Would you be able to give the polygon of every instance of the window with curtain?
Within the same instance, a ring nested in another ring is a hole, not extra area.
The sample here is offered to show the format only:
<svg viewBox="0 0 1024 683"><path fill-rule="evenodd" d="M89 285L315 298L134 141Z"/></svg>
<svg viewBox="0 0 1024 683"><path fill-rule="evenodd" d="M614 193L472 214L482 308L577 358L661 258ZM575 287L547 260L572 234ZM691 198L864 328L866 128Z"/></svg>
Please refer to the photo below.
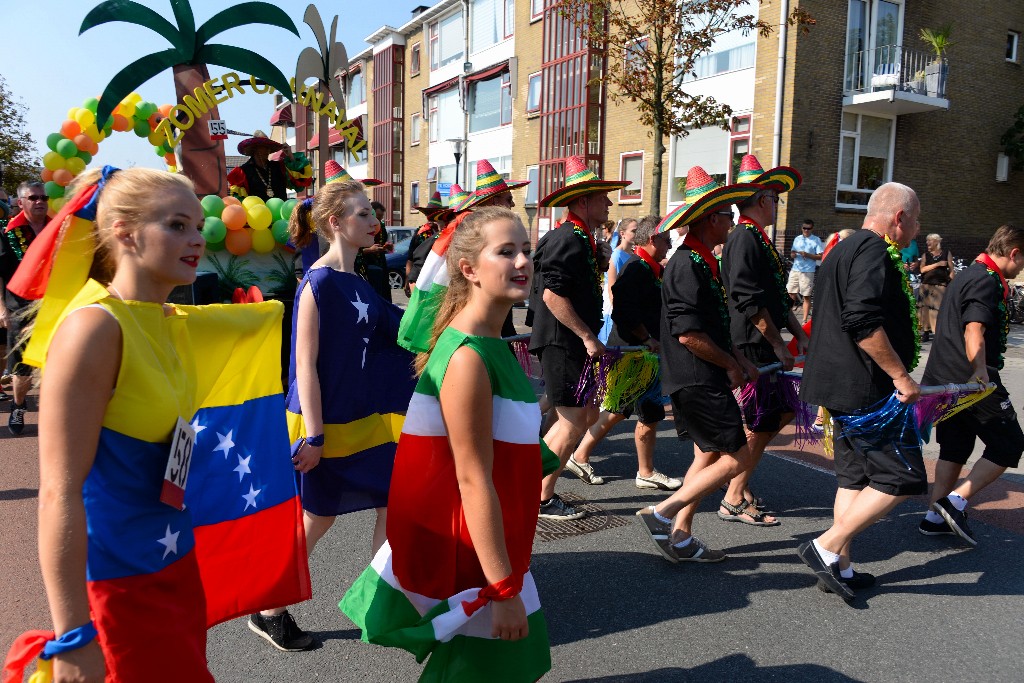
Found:
<svg viewBox="0 0 1024 683"><path fill-rule="evenodd" d="M361 103L365 101L365 91L362 70L348 73L347 80L347 87L346 97L348 106L353 106Z"/></svg>
<svg viewBox="0 0 1024 683"><path fill-rule="evenodd" d="M892 167L891 148L894 125L893 119L844 113L842 119L836 205L855 206L865 206L872 192L881 185L892 179Z"/></svg>
<svg viewBox="0 0 1024 683"><path fill-rule="evenodd" d="M430 113L431 117L430 125L433 133L430 139L433 142L463 137L463 113L460 106L457 86L437 94L437 110Z"/></svg>
<svg viewBox="0 0 1024 683"><path fill-rule="evenodd" d="M619 195L620 201L629 200L642 200L643 173L643 166L644 156L643 152L631 152L620 155L620 178L625 181L630 181L630 185L620 190Z"/></svg>
<svg viewBox="0 0 1024 683"><path fill-rule="evenodd" d="M725 50L711 53L697 59L693 66L694 72L686 75L684 81L691 81L710 77L721 73L755 67L756 46L754 42Z"/></svg>
<svg viewBox="0 0 1024 683"><path fill-rule="evenodd" d="M463 19L460 11L430 25L430 57L432 70L442 67L463 57Z"/></svg>
<svg viewBox="0 0 1024 683"><path fill-rule="evenodd" d="M526 106L527 113L539 112L541 105L541 96L542 74L539 72L529 76L527 101Z"/></svg>
<svg viewBox="0 0 1024 683"><path fill-rule="evenodd" d="M487 48L511 36L513 31L514 13L514 0L471 0L471 11L470 52L474 53Z"/></svg>
<svg viewBox="0 0 1024 683"><path fill-rule="evenodd" d="M511 107L510 76L507 71L494 77L484 80L475 82L471 85L470 132L476 132L498 127L504 123L511 123Z"/></svg>

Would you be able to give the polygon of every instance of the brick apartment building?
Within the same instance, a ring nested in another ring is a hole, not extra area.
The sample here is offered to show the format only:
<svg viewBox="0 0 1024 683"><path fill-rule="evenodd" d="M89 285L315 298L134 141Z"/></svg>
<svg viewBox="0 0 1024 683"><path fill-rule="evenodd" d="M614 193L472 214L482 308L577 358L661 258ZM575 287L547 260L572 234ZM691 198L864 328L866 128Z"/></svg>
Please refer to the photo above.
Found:
<svg viewBox="0 0 1024 683"><path fill-rule="evenodd" d="M1007 171L998 140L1024 101L1024 2L1013 0L960 3L935 0L750 0L746 8L777 28L768 38L736 33L722 36L686 79L691 92L711 95L734 109L726 128L694 129L688 136L667 141L663 170L662 214L678 205L687 168L697 163L724 180L732 180L742 153L754 152L766 167L773 163L793 165L804 174L805 185L785 198L775 231L779 245L788 244L803 218L814 218L821 234L860 225L871 189L891 179L913 186L922 199L922 233L939 232L956 255L976 254L999 223L1024 223L1024 210L1012 200L1024 192L1024 172ZM357 119L369 143L366 153L350 155L337 135L331 154L356 177L373 176L385 181L372 194L389 208L392 224L419 225L423 216L409 209L455 181L472 190L476 160L486 157L504 177L534 181L514 196L534 240L550 226L553 217L536 206L537 198L559 183L565 158L582 154L603 178L633 178L632 186L612 195L611 218L644 215L648 212L654 142L640 126L632 103L611 102L603 82L593 83L608 66L558 13L553 0L443 0L418 9L398 28L386 24L366 39L370 46L351 57L345 80L349 119ZM274 119L283 134L314 154L316 122L300 105L279 104ZM952 24L952 45L941 62L919 37L920 29ZM791 26L780 36L780 16L800 6L818 22L807 34ZM451 139L467 141L457 168ZM786 52L781 84L779 52L783 40Z"/></svg>

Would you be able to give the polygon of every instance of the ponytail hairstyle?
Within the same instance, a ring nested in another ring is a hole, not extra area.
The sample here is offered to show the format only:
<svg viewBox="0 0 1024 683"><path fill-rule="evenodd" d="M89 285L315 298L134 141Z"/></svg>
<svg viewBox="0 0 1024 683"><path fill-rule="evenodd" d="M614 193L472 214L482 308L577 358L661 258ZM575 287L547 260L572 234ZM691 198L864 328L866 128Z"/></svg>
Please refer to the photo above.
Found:
<svg viewBox="0 0 1024 683"><path fill-rule="evenodd" d="M299 249L303 248L311 242L315 233L319 232L330 240L327 228L330 215L341 216L348 207L350 197L365 193L365 186L357 180L329 182L317 191L315 197L305 199L296 206L289 219L288 228L292 244Z"/></svg>
<svg viewBox="0 0 1024 683"><path fill-rule="evenodd" d="M438 339L457 314L463 310L468 302L471 294L471 284L462 273L460 261L464 259L475 266L486 241L484 231L487 226L495 221L506 220L516 223L522 222L515 213L503 207L487 206L468 212L454 230L446 255L446 265L450 280L444 298L439 307L434 321L428 352L418 354L416 361L416 375L422 374L430 354L433 350Z"/></svg>

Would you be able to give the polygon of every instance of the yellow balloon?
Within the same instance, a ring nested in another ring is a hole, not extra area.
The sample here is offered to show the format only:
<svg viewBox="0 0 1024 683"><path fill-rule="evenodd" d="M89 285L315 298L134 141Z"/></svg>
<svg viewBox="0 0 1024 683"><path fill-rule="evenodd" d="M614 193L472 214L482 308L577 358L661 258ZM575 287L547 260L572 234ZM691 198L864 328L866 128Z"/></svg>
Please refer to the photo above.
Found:
<svg viewBox="0 0 1024 683"><path fill-rule="evenodd" d="M264 201L260 197L256 196L248 196L242 200L242 204L246 209L248 211L253 207L261 205L265 205Z"/></svg>
<svg viewBox="0 0 1024 683"><path fill-rule="evenodd" d="M147 136L147 140L154 146L159 146L163 144L166 140L164 134L158 131L153 131Z"/></svg>
<svg viewBox="0 0 1024 683"><path fill-rule="evenodd" d="M66 201L65 197L49 199L49 205L53 212L58 212L64 205Z"/></svg>
<svg viewBox="0 0 1024 683"><path fill-rule="evenodd" d="M51 151L46 153L43 157L43 164L45 168L51 171L55 171L59 169L64 168L66 163L64 158L59 153Z"/></svg>
<svg viewBox="0 0 1024 683"><path fill-rule="evenodd" d="M260 204L247 207L247 212L248 224L257 232L266 231L274 220L271 211L261 202Z"/></svg>
<svg viewBox="0 0 1024 683"><path fill-rule="evenodd" d="M128 95L125 99L137 104L139 102L142 100L142 96L138 92L133 92Z"/></svg>
<svg viewBox="0 0 1024 683"><path fill-rule="evenodd" d="M86 164L84 160L76 156L70 158L65 161L65 168L74 175L76 176L86 169Z"/></svg>
<svg viewBox="0 0 1024 683"><path fill-rule="evenodd" d="M95 123L95 115L90 110L83 108L79 108L77 112L75 112L75 120L85 129L89 127Z"/></svg>
<svg viewBox="0 0 1024 683"><path fill-rule="evenodd" d="M167 168L167 172L172 173L177 173L177 167L175 166L168 166Z"/></svg>
<svg viewBox="0 0 1024 683"><path fill-rule="evenodd" d="M97 143L101 141L100 133L94 123L85 127L83 131L85 135Z"/></svg>
<svg viewBox="0 0 1024 683"><path fill-rule="evenodd" d="M76 115L80 108L78 107L73 107L68 110L67 116L67 120L77 120Z"/></svg>
<svg viewBox="0 0 1024 683"><path fill-rule="evenodd" d="M264 229L258 229L252 232L252 249L258 253L265 254L272 251L276 243L271 231Z"/></svg>

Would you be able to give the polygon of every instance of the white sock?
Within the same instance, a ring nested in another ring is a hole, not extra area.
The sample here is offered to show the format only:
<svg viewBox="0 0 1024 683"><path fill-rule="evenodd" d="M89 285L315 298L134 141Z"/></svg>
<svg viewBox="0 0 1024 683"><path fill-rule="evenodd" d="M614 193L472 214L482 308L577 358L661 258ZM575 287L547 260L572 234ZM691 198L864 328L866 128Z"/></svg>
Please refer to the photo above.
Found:
<svg viewBox="0 0 1024 683"><path fill-rule="evenodd" d="M839 555L823 548L819 543L817 539L812 542L815 548L827 566L831 565L839 561L840 557Z"/></svg>
<svg viewBox="0 0 1024 683"><path fill-rule="evenodd" d="M673 547L681 549L686 547L694 540L692 535L685 540L679 543L673 544Z"/></svg>
<svg viewBox="0 0 1024 683"><path fill-rule="evenodd" d="M948 499L953 505L957 510L962 511L967 507L968 501L955 492L952 492L947 497Z"/></svg>
<svg viewBox="0 0 1024 683"><path fill-rule="evenodd" d="M854 572L853 566L852 564L845 569L840 569L840 577L847 579L853 578Z"/></svg>
<svg viewBox="0 0 1024 683"><path fill-rule="evenodd" d="M671 525L673 521L672 519L664 517L657 512L656 508L652 507L652 511L655 518L660 522L667 525Z"/></svg>
<svg viewBox="0 0 1024 683"><path fill-rule="evenodd" d="M936 524L944 522L944 519L940 514L935 511L930 509L926 514L925 521Z"/></svg>

